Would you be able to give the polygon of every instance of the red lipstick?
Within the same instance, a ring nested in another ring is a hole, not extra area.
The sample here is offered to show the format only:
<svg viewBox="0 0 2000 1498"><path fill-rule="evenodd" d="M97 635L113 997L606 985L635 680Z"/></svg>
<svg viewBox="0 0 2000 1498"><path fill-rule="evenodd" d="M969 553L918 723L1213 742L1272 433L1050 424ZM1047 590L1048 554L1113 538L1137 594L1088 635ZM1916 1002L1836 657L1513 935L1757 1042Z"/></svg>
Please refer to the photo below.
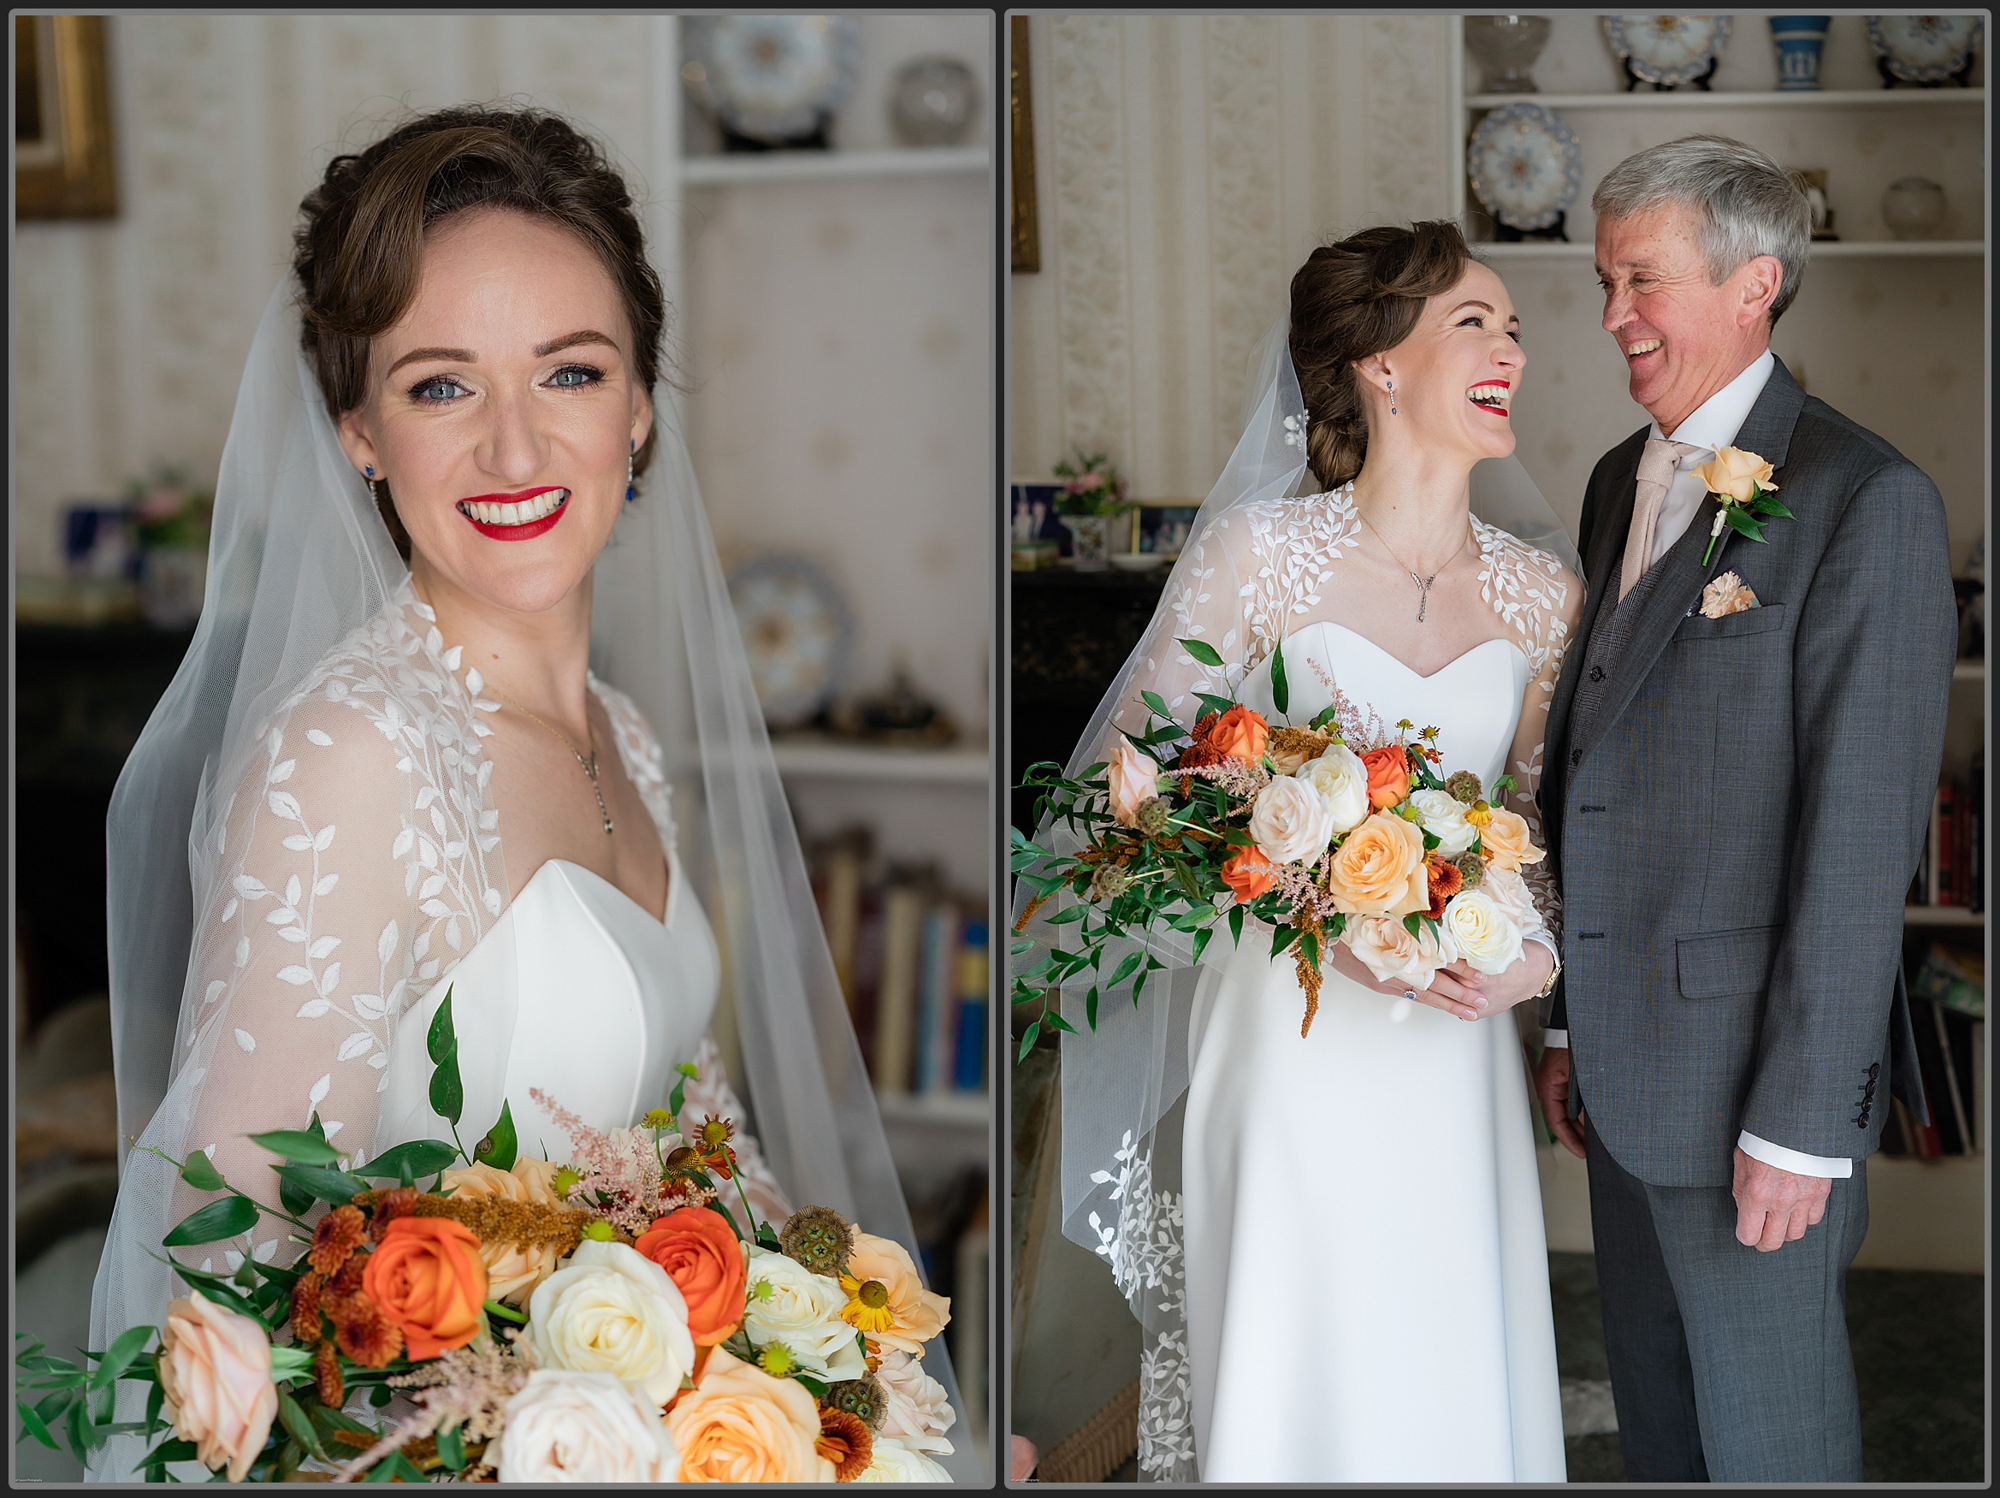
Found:
<svg viewBox="0 0 2000 1498"><path fill-rule="evenodd" d="M543 486L526 491L475 496L458 501L455 507L481 534L491 539L507 541L529 540L545 534L555 526L566 512L570 491L562 486ZM535 519L520 523L505 523L498 520L495 512L511 506L535 505L539 509L548 504L544 496L557 495L554 507Z"/></svg>

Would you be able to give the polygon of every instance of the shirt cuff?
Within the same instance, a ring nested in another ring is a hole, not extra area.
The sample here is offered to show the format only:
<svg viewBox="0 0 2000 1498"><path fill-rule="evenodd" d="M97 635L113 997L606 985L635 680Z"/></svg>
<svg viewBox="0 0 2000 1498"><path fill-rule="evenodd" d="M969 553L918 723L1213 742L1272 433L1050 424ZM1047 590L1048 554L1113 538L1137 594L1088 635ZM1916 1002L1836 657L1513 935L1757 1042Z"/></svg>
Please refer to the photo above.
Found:
<svg viewBox="0 0 2000 1498"><path fill-rule="evenodd" d="M1747 1155L1764 1163L1795 1174L1836 1179L1851 1178L1854 1163L1848 1158L1819 1157L1792 1150L1762 1139L1746 1130L1740 1133L1738 1145Z"/></svg>
<svg viewBox="0 0 2000 1498"><path fill-rule="evenodd" d="M1558 1048L1567 1049L1569 1045L1566 1029L1545 1029L1543 1036L1543 1043L1545 1048Z"/></svg>

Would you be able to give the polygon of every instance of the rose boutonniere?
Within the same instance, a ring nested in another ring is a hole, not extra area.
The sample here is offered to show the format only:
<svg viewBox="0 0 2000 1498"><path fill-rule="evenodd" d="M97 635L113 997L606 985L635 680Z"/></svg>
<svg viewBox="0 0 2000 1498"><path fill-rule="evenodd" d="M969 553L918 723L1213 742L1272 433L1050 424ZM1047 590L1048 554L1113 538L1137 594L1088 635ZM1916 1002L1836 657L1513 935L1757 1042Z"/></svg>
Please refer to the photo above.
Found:
<svg viewBox="0 0 2000 1498"><path fill-rule="evenodd" d="M1697 466L1695 471L1721 504L1712 526L1709 544L1703 555L1703 567L1707 566L1725 527L1738 531L1754 541L1763 542L1762 518L1796 518L1775 496L1776 486L1770 483L1774 467L1758 454L1729 446L1721 446L1714 461Z"/></svg>

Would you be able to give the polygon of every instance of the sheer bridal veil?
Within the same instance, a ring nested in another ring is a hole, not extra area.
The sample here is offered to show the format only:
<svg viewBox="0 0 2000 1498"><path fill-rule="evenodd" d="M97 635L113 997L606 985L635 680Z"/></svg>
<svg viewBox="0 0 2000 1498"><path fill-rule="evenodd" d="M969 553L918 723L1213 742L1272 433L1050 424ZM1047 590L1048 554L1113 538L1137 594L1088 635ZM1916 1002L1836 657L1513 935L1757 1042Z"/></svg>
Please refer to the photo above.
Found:
<svg viewBox="0 0 2000 1498"><path fill-rule="evenodd" d="M1100 973L1114 973L1128 953L1146 953L1165 966L1148 979L1140 1004L1131 1002L1132 982L1100 988L1095 1032L1086 1025L1086 997L1097 969L1068 981L1050 1001L1080 1033L1061 1038L1061 1211L1064 1236L1103 1257L1142 1328L1140 1463L1144 1480L1195 1481L1181 1260L1181 1140L1175 1107L1188 1086L1190 1025L1202 972L1192 962L1192 935L1159 928L1108 943ZM1198 514L1144 633L1094 712L1064 771L1072 778L1107 755L1118 713L1129 708L1185 630L1176 620L1207 600L1217 569L1205 567L1196 540L1233 511L1317 494L1306 456L1304 402L1290 357L1288 315L1267 331L1249 359L1243 432ZM1519 462L1511 456L1478 463L1471 478L1472 510L1481 520L1555 556L1580 575L1580 561L1562 524ZM1065 890L1029 914L1030 891L1016 886L1013 913L1017 929L1035 942L1012 958L1014 971L1030 973L1062 938L1061 913L1076 902ZM1080 850L1077 836L1045 817L1036 831L1037 844L1060 855ZM1214 641L1231 666L1241 666L1242 641Z"/></svg>
<svg viewBox="0 0 2000 1498"><path fill-rule="evenodd" d="M183 1159L209 1056L228 1038L227 1001L197 991L189 954L230 890L218 887L230 800L266 742L267 719L304 685L327 654L378 616L409 577L363 482L349 463L301 346L295 282L289 276L270 296L247 362L217 483L206 600L188 655L134 748L115 791L108 820L110 964L121 1153L119 1205L95 1287L91 1345L102 1348L129 1325L160 1322L179 1287L157 1255L175 1216L175 1169L132 1141ZM714 926L742 1057L746 1124L792 1203L822 1203L917 1255L917 1243L825 940L686 449L672 390L656 388L655 457L596 566L591 655L594 672L633 697L662 742L682 863ZM959 1414L943 1464L958 1483L980 1479L968 1418L942 1340L923 1359ZM122 1436L93 1465L94 1476L125 1479L143 1448ZM487 1041L504 1057L514 996L495 995ZM485 915L499 914L498 841L483 872ZM449 703L457 683L429 683L467 725L470 702ZM261 1127L300 1127L306 1119L282 1117Z"/></svg>

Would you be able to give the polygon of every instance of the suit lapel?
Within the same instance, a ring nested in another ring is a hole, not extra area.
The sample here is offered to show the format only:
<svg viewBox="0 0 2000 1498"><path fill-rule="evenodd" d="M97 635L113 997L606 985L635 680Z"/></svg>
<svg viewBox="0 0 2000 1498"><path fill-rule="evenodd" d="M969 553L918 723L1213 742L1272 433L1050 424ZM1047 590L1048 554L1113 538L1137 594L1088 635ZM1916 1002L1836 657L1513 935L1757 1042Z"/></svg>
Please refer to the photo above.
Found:
<svg viewBox="0 0 2000 1498"><path fill-rule="evenodd" d="M1551 702L1547 742L1554 746L1563 742L1587 645L1601 608L1606 588L1616 583L1611 569L1630 524L1635 498L1637 469L1650 429L1643 429L1627 441L1604 489L1598 497L1606 510L1591 539L1591 555L1584 557L1586 594L1576 630L1565 649L1566 659L1576 664L1560 673Z"/></svg>
<svg viewBox="0 0 2000 1498"><path fill-rule="evenodd" d="M1659 562L1660 576L1641 602L1585 740L1573 746L1574 751L1587 752L1618 717L1652 669L1670 637L1711 578L1725 569L1731 544L1751 544L1726 529L1706 567L1702 562L1715 512L1714 500L1705 500L1687 530ZM1772 372L1732 446L1764 456L1777 471L1783 468L1791 436L1805 397L1781 361L1774 359ZM1633 498L1628 494L1622 507L1628 529ZM1604 577L1605 586L1615 586L1615 580ZM1636 488L1636 461L1631 484Z"/></svg>

